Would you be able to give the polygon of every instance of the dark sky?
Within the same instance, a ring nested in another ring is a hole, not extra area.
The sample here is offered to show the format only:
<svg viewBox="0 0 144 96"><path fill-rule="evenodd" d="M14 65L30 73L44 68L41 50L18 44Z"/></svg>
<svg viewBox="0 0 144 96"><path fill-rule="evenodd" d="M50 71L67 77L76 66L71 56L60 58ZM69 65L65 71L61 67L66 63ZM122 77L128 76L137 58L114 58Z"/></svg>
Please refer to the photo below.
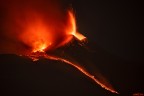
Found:
<svg viewBox="0 0 144 96"><path fill-rule="evenodd" d="M13 54L1 54L0 57L0 92L1 96L10 95L14 94L16 96L70 96L68 95L77 96L132 96L132 94L140 92L140 93L144 93L143 73L144 63L143 59L144 57L143 43L142 12L142 2L138 1L112 1L104 0L106 1L96 0L63 0L63 5L68 7L71 3L76 15L78 31L86 36L89 42L85 46L86 48L79 46L77 42L75 42L71 45L65 47L61 49L71 57L85 66L87 69L95 71L99 70L109 81L113 86L120 94L120 95L113 94L105 90L88 78L74 68L64 63L56 61L48 60L43 59L36 62L31 61L30 59L17 56ZM0 15L3 16L3 12Z"/></svg>

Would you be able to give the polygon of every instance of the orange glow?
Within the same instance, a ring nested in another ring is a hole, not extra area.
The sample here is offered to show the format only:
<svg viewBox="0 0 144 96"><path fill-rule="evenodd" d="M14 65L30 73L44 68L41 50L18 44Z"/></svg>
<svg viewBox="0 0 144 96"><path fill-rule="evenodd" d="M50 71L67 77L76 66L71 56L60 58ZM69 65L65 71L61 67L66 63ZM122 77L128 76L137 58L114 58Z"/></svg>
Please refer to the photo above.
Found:
<svg viewBox="0 0 144 96"><path fill-rule="evenodd" d="M40 44L36 44L36 46L33 50L33 52L37 52L37 51L41 52L45 52L44 51L47 47L47 45L40 42ZM37 43L37 42L36 41L36 43Z"/></svg>
<svg viewBox="0 0 144 96"><path fill-rule="evenodd" d="M36 51L43 52L47 49L45 48L47 48L51 45L52 39L52 35L54 35L49 33L50 29L48 29L43 23L42 25L42 21L36 20L36 19L40 19L38 18L36 18L35 21L35 24L34 24L30 22L27 25L23 33L23 34L20 35L20 39L26 44L31 47L32 47L32 52L38 52Z"/></svg>
<svg viewBox="0 0 144 96"><path fill-rule="evenodd" d="M69 27L69 31L68 29L69 33L70 34L74 35L76 32L76 21L74 15L72 11L68 11L69 19L70 26Z"/></svg>
<svg viewBox="0 0 144 96"><path fill-rule="evenodd" d="M87 38L81 34L78 32L77 33L76 24L76 20L72 11L68 11L69 17L69 26L67 30L68 30L68 33L72 35L77 39L81 41L82 41Z"/></svg>
<svg viewBox="0 0 144 96"><path fill-rule="evenodd" d="M42 17L44 16L38 14L37 12L29 13L30 16L28 17L26 17L25 23L22 23L21 27L22 25L23 31L21 35L20 33L19 39L24 43L30 47L32 48L31 52L38 52L36 51L42 52L47 51L58 48L59 47L63 46L71 41L73 36L80 41L84 40L86 37L81 34L80 33L76 31L76 21L72 11L68 11L68 17L67 22L68 22L66 26L64 27L61 26L64 26L62 25L59 26L63 27L60 29L59 27L58 29L56 25L51 26L51 24L50 22L46 22ZM60 38L62 38L61 41L60 40L59 42ZM55 21L56 22L59 24L59 22ZM58 42L60 43L57 43Z"/></svg>
<svg viewBox="0 0 144 96"><path fill-rule="evenodd" d="M82 41L86 39L86 37L78 32L77 31L74 35L78 40Z"/></svg>

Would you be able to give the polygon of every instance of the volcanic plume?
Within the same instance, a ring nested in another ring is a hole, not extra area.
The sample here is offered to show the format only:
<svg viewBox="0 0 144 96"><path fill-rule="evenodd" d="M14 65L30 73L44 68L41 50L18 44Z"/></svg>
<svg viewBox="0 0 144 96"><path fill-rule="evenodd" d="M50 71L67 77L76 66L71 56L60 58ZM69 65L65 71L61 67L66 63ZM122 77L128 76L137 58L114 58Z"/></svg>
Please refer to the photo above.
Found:
<svg viewBox="0 0 144 96"><path fill-rule="evenodd" d="M14 0L16 1L7 3L3 1L1 4L3 15L4 13L3 20L1 26L1 31L0 36L1 34L0 49L0 53L11 53L23 56L30 58L34 61L38 60L40 57L48 59L61 61L74 67L85 75L92 79L94 81L102 87L114 93L117 93L111 86L109 83L98 80L90 73L78 64L74 62L68 60L64 58L47 54L48 52L52 52L65 45L71 42L74 38L81 42L86 40L86 37L81 34L77 32L76 23L73 10L71 9L64 10L62 6L61 7L58 1L52 1L50 0L46 2L43 0Z"/></svg>

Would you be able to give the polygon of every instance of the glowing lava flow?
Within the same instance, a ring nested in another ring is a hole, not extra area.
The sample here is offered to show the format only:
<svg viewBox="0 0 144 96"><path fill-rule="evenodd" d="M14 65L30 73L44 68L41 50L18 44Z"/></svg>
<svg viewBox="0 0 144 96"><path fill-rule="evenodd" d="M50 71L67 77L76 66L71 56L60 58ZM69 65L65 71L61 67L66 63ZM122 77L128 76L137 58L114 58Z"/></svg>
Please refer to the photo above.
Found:
<svg viewBox="0 0 144 96"><path fill-rule="evenodd" d="M113 89L106 86L100 82L91 74L85 70L80 66L79 65L69 61L63 58L58 57L50 56L46 54L45 53L44 58L48 59L61 61L74 67L84 74L85 75L92 79L94 81L101 86L101 87L106 89L107 90L108 90L113 93L117 93L118 95L118 92L117 92Z"/></svg>
<svg viewBox="0 0 144 96"><path fill-rule="evenodd" d="M76 63L72 62L60 57L52 56L45 54L47 53L41 52L35 52L35 53L28 55L26 55L34 61L40 60L39 59L40 57L43 58L52 60L61 61L72 66L77 69L85 75L87 76L102 87L103 88L104 88L109 91L113 93L117 93L118 95L118 92L114 90L114 89L110 87L105 85L105 84L102 83L98 80L91 74L83 68Z"/></svg>

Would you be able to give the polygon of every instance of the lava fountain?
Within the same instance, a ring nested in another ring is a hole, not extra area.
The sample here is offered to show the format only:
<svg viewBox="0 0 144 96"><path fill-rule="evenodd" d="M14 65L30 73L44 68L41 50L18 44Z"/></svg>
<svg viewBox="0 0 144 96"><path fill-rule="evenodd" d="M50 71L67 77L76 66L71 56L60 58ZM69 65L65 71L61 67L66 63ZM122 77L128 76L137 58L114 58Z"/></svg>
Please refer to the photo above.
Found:
<svg viewBox="0 0 144 96"><path fill-rule="evenodd" d="M90 73L78 64L74 62L58 56L53 56L49 54L47 54L47 52L51 52L55 50L60 47L64 46L72 41L73 38L75 38L81 42L87 40L85 39L87 38L77 31L76 24L76 22L74 14L72 10L67 10L66 12L62 12L58 9L60 9L57 4L53 5L53 6L49 4L49 9L44 12L39 9L40 6L35 6L35 3L33 6L33 2L30 2L30 4L26 6L28 7L22 6L22 7L18 4L13 4L14 6L11 6L10 13L9 11L10 15L5 19L8 21L6 21L4 29L6 33L2 33L3 35L9 37L7 38L13 41L13 43L19 45L16 47L10 47L6 50L13 50L10 52L21 56L25 56L32 59L33 61L37 61L40 57L43 58L48 59L61 61L72 66L94 81L97 84L113 93L117 93L108 82L104 82L96 78ZM36 5L40 3L41 2L37 2ZM3 46L1 46L2 51L3 50ZM4 51L3 51L3 53L8 53ZM17 5L17 7L13 7L16 5ZM22 8L20 9L17 8Z"/></svg>

